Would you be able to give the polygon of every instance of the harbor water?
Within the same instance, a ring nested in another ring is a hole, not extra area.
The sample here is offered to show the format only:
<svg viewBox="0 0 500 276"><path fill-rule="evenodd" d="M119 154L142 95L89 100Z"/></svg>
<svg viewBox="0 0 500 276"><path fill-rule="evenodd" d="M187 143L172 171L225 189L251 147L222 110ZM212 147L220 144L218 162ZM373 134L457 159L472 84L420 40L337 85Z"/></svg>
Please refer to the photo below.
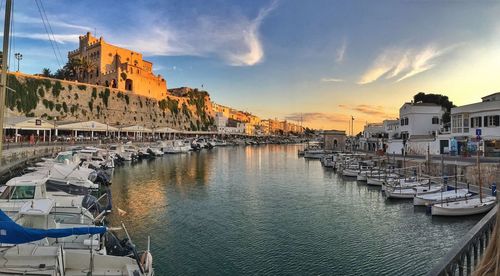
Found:
<svg viewBox="0 0 500 276"><path fill-rule="evenodd" d="M268 145L263 146L225 147L178 155L167 155L148 161L125 165L114 170L112 187L114 208L125 210L127 214L120 217L115 211L110 220L111 226L124 222L134 242L143 249L147 244L147 236L151 235L151 248L157 275L281 275L425 275L482 216L459 218L434 218L425 213L425 208L415 208L410 201L386 200L380 190L355 181L344 179L331 170L323 168L319 161L309 161L297 156L300 145Z"/></svg>

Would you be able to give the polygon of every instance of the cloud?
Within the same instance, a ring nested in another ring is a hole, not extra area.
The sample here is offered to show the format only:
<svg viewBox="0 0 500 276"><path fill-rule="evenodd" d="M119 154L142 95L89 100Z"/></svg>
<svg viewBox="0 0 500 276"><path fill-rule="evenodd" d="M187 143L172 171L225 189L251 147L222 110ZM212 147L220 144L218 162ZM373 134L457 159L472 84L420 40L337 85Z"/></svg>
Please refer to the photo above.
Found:
<svg viewBox="0 0 500 276"><path fill-rule="evenodd" d="M228 64L234 66L252 66L262 61L264 57L264 51L260 34L260 28L265 19L278 5L278 1L272 1L270 5L261 9L255 18L249 18L237 13L217 16L203 14L189 19L189 22L180 20L173 22L169 22L162 13L157 13L149 10L145 16L138 16L146 19L135 29L127 29L126 33L113 34L111 38L120 45L134 49L147 55L170 56L195 56L210 57L214 56L222 59Z"/></svg>
<svg viewBox="0 0 500 276"><path fill-rule="evenodd" d="M370 105L362 104L352 106L348 105L340 104L337 107L350 110L367 115L371 117L386 118L393 118L398 116L394 114L394 113L386 111L385 107L379 105L379 106Z"/></svg>
<svg viewBox="0 0 500 276"><path fill-rule="evenodd" d="M323 78L322 77L321 82L342 82L345 80L338 78Z"/></svg>
<svg viewBox="0 0 500 276"><path fill-rule="evenodd" d="M416 75L431 69L436 65L436 59L451 50L453 46L451 47L440 49L434 46L429 46L419 49L408 49L404 50L400 49L388 49L383 51L375 60L372 66L363 74L357 84L367 84L378 80L385 75L385 79L394 80L398 82Z"/></svg>
<svg viewBox="0 0 500 276"><path fill-rule="evenodd" d="M337 48L336 53L336 63L340 64L344 60L345 52L346 54L347 44L347 40L344 38L339 48Z"/></svg>
<svg viewBox="0 0 500 276"><path fill-rule="evenodd" d="M79 34L54 34L53 38L52 36L51 36L57 43L64 44L68 42L73 43L77 43L79 40ZM34 39L39 40L49 40L48 34L44 33L31 33L17 32L16 34L15 32L15 37L24 38Z"/></svg>
<svg viewBox="0 0 500 276"><path fill-rule="evenodd" d="M50 25L53 28L67 28L88 31L93 30L90 27L82 25L78 25L73 23L69 23L54 16L55 15L47 15ZM42 24L42 22L41 17L37 16L31 16L21 13L15 13L14 17L16 23L27 24L31 25L34 24Z"/></svg>
<svg viewBox="0 0 500 276"><path fill-rule="evenodd" d="M308 113L292 113L285 116L286 121L287 120L294 121L301 121L306 123L311 122L323 121L327 121L332 123L337 122L348 122L350 118L350 116L344 114L330 113L314 112L310 112Z"/></svg>

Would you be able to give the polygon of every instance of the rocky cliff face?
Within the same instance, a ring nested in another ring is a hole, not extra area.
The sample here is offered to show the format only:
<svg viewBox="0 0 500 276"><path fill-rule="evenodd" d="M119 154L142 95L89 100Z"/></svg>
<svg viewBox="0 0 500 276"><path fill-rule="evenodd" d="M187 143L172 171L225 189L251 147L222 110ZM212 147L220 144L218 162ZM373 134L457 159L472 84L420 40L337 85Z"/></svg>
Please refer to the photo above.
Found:
<svg viewBox="0 0 500 276"><path fill-rule="evenodd" d="M141 125L149 128L168 127L180 130L210 130L214 124L214 116L209 95L206 91L201 91L190 89L181 95L169 95L164 99L158 101L154 99L136 95L130 92L105 87L33 76L16 73L9 75L8 86L17 92L8 91L6 99L7 108L16 115L32 117L39 117L50 119L57 117L58 120L73 120L84 121L93 120L112 125Z"/></svg>

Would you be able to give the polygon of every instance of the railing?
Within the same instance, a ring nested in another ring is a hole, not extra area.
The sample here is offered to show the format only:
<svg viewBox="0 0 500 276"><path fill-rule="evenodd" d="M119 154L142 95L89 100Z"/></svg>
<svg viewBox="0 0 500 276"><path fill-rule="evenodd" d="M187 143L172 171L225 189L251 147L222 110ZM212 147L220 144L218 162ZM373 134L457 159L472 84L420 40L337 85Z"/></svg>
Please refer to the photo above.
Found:
<svg viewBox="0 0 500 276"><path fill-rule="evenodd" d="M496 222L497 210L498 207L495 207L481 219L460 241L459 243L452 248L428 274L428 276L463 275L471 275L474 268L478 265L481 256L484 252L489 242L494 226Z"/></svg>

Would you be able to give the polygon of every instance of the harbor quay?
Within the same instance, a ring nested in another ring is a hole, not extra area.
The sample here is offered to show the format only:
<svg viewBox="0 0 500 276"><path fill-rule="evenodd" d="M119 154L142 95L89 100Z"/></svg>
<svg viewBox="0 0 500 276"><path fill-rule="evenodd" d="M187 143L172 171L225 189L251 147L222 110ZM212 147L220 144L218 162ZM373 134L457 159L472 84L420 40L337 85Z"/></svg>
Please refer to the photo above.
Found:
<svg viewBox="0 0 500 276"><path fill-rule="evenodd" d="M358 275L500 276L500 115L498 21L500 2L490 1L311 1L179 1L129 0L41 1L0 0L0 12L3 16L2 48L0 52L0 275L89 276L222 275Z"/></svg>

